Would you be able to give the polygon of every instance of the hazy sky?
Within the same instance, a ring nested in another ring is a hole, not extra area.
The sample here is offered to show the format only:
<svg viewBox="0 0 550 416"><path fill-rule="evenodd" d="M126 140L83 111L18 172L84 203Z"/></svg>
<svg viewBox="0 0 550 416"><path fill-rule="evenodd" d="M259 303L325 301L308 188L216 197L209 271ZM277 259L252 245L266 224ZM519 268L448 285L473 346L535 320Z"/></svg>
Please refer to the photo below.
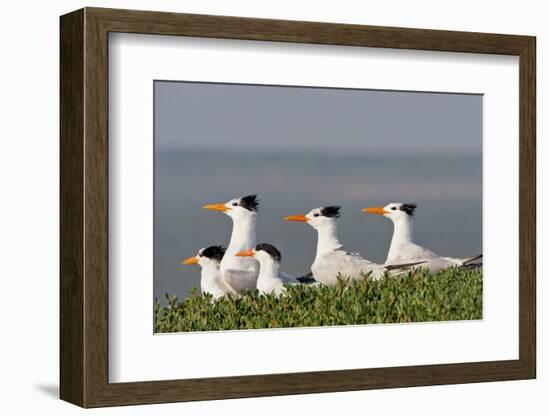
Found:
<svg viewBox="0 0 550 416"><path fill-rule="evenodd" d="M229 242L232 224L225 215L201 209L204 204L224 202L236 197L258 192L262 203L258 217L258 242L273 243L283 254L282 270L298 276L308 271L314 258L316 237L311 227L283 221L283 216L302 213L323 205L342 205L343 215L338 221L340 236L347 249L375 261L384 262L393 230L389 220L363 215L361 208L371 205L384 205L390 202L416 202L419 208L415 214L417 242L442 255L464 257L480 254L482 244L482 96L472 95L284 87L173 82L155 82L155 297L161 299L165 293L188 296L190 288L199 286L200 268L181 265L181 260L195 254L199 248Z"/></svg>
<svg viewBox="0 0 550 416"><path fill-rule="evenodd" d="M305 88L232 84L155 81L156 150L174 149L207 148L215 146L220 150L241 150L290 149L326 152L370 152L430 153L451 152L480 154L481 150L482 95L405 92L324 88Z"/></svg>

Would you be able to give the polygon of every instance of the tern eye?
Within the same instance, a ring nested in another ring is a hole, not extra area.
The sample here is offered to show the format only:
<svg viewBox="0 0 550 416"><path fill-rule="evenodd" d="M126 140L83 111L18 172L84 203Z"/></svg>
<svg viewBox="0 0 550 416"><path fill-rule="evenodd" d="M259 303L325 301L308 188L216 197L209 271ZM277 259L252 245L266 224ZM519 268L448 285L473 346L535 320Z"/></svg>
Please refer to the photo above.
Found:
<svg viewBox="0 0 550 416"><path fill-rule="evenodd" d="M390 210L396 210L396 207L394 206L390 208L392 209Z"/></svg>
<svg viewBox="0 0 550 416"><path fill-rule="evenodd" d="M236 206L234 207L238 206L238 203L237 202L233 202L232 205L232 206Z"/></svg>
<svg viewBox="0 0 550 416"><path fill-rule="evenodd" d="M317 217L321 216L320 215L319 213L316 213L312 216Z"/></svg>

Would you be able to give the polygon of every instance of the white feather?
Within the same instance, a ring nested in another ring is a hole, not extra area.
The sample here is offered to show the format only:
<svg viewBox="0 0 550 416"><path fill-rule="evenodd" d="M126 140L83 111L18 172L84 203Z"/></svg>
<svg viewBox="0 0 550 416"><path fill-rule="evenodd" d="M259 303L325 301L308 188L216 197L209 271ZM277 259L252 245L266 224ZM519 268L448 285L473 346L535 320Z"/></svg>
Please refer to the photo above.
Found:
<svg viewBox="0 0 550 416"><path fill-rule="evenodd" d="M451 267L462 267L471 258L459 258L443 257L426 248L414 243L413 230L413 217L398 209L393 209L394 206L399 208L400 203L392 203L384 207L385 212L384 216L392 220L394 230L386 262L386 264L404 263L408 262L425 261L420 267L425 268L432 272L436 272Z"/></svg>

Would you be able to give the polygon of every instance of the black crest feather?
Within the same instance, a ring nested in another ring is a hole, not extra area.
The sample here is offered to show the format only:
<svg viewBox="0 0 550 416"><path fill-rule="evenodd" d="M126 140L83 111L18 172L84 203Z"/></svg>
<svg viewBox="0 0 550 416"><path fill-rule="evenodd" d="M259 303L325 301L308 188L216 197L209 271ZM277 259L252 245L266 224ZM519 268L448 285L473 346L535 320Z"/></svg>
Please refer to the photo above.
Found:
<svg viewBox="0 0 550 416"><path fill-rule="evenodd" d="M415 203L404 203L398 208L402 211L406 213L411 216L413 216L416 208L417 208L417 204Z"/></svg>
<svg viewBox="0 0 550 416"><path fill-rule="evenodd" d="M340 211L341 206L327 206L322 208L321 209L321 215L326 217L333 218L338 218L341 216Z"/></svg>
<svg viewBox="0 0 550 416"><path fill-rule="evenodd" d="M221 261L225 253L226 249L224 247L217 245L219 246L211 246L204 249L199 253L199 256L209 258L209 259Z"/></svg>
<svg viewBox="0 0 550 416"><path fill-rule="evenodd" d="M251 194L253 195L248 195L241 198L240 201L240 206L250 211L254 211L254 212L258 211L259 205L259 200L256 194Z"/></svg>
<svg viewBox="0 0 550 416"><path fill-rule="evenodd" d="M261 243L256 246L255 250L258 251L264 251L270 255L275 261L280 262L281 260L281 254L279 250L277 248L270 244L266 243Z"/></svg>

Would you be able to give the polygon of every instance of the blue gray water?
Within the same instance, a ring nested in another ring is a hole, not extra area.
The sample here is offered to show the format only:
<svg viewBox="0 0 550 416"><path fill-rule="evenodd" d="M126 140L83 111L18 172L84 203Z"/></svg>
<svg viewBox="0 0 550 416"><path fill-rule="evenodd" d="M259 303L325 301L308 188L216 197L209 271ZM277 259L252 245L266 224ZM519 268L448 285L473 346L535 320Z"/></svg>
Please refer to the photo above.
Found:
<svg viewBox="0 0 550 416"><path fill-rule="evenodd" d="M235 197L257 192L261 201L258 225L258 242L270 242L282 251L282 269L291 274L302 274L308 271L314 258L316 235L313 229L305 224L283 222L283 216L303 213L322 205L342 205L342 216L339 220L340 237L348 250L359 252L368 259L383 263L390 243L392 227L388 219L361 213L361 208L393 202L414 202L418 204L415 227L417 242L443 255L460 257L481 254L482 240L482 155L449 153L424 155L406 154L342 154L302 152L183 150L157 151L155 156L154 295L161 300L165 293L187 297L191 288L199 286L200 270L198 266L181 266L181 260L195 254L199 248L215 244L227 245L231 231L232 221L223 214L202 209L203 204L224 202Z"/></svg>

